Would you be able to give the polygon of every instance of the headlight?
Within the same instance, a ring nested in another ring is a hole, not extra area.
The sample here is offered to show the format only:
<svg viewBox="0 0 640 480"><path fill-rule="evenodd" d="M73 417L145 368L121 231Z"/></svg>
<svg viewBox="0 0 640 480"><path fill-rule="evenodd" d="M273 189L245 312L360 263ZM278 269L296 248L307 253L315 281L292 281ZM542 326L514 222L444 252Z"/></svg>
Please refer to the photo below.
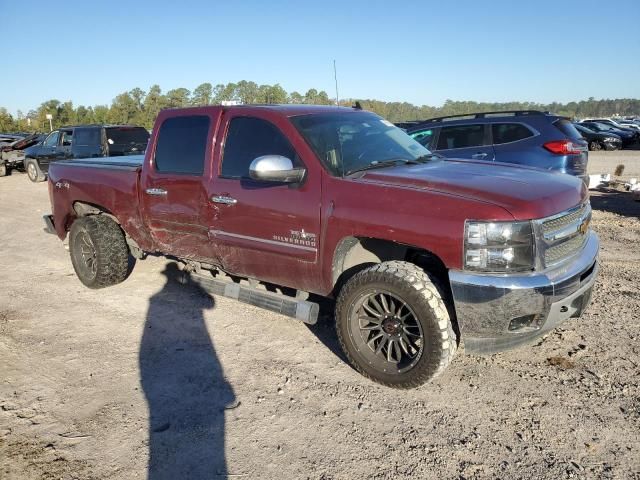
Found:
<svg viewBox="0 0 640 480"><path fill-rule="evenodd" d="M619 140L619 139L612 137L608 137L604 140L610 142L615 142Z"/></svg>
<svg viewBox="0 0 640 480"><path fill-rule="evenodd" d="M534 238L531 222L479 222L466 220L465 224L464 269L487 272L516 272L534 270Z"/></svg>

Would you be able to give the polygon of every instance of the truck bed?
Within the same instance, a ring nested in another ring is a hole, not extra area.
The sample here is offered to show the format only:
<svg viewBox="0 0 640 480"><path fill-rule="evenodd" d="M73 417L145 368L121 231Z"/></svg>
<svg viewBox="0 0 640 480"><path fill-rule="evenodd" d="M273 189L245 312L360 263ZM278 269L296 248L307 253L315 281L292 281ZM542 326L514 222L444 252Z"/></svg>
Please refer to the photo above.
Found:
<svg viewBox="0 0 640 480"><path fill-rule="evenodd" d="M113 167L134 170L140 169L144 160L144 155L132 155L130 156L104 157L67 160L57 161L58 164L78 166L88 167L105 168Z"/></svg>
<svg viewBox="0 0 640 480"><path fill-rule="evenodd" d="M79 203L98 206L106 213L112 214L135 241L147 247L149 240L144 228L139 209L139 178L144 156L136 155L134 156L104 157L56 161L51 163L49 171L49 187L53 210L53 221L56 233L59 238L64 239L70 225L76 217L75 205Z"/></svg>

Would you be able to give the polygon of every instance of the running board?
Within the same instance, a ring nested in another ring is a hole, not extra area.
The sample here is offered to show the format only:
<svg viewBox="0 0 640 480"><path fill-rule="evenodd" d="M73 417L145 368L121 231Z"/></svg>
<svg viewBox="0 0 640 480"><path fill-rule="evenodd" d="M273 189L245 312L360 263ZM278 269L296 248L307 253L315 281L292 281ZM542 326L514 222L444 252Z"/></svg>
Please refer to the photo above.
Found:
<svg viewBox="0 0 640 480"><path fill-rule="evenodd" d="M261 290L251 287L217 279L210 276L206 276L201 274L191 273L190 276L191 280L209 293L230 298L293 318L300 320L308 324L316 324L318 318L319 306L317 303L302 300L271 292Z"/></svg>

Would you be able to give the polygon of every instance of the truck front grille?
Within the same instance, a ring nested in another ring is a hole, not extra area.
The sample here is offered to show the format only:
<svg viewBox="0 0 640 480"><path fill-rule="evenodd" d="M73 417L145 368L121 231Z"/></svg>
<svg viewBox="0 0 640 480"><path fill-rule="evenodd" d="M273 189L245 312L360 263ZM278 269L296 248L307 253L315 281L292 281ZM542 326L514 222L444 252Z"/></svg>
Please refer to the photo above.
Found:
<svg viewBox="0 0 640 480"><path fill-rule="evenodd" d="M591 208L588 202L580 206L557 215L544 219L538 220L540 237L539 244L545 267L554 266L572 257L582 249L587 239L588 227L591 216Z"/></svg>

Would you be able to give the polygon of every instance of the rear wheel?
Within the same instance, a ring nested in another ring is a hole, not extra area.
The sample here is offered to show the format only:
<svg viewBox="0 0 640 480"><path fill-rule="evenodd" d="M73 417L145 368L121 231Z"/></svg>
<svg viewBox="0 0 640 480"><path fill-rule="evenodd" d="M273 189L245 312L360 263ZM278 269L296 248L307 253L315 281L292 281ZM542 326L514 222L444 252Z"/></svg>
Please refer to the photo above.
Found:
<svg viewBox="0 0 640 480"><path fill-rule="evenodd" d="M590 151L598 151L602 149L602 147L600 143L596 141L591 141L588 146Z"/></svg>
<svg viewBox="0 0 640 480"><path fill-rule="evenodd" d="M129 253L124 234L119 225L109 217L101 215L94 215L77 219L71 227L69 245L71 260L75 271L79 279L85 286L95 289L115 285L125 280L128 273L128 263Z"/></svg>
<svg viewBox="0 0 640 480"><path fill-rule="evenodd" d="M418 386L436 377L448 366L457 348L455 336L447 309L440 293L426 273L415 265L407 262L393 261L375 265L357 274L346 283L339 296L336 308L337 334L341 345L351 364L363 375L379 383L396 388L410 388Z"/></svg>
<svg viewBox="0 0 640 480"><path fill-rule="evenodd" d="M25 166L28 177L32 182L41 182L46 179L46 175L42 171L38 163L35 159L29 159L25 161Z"/></svg>

